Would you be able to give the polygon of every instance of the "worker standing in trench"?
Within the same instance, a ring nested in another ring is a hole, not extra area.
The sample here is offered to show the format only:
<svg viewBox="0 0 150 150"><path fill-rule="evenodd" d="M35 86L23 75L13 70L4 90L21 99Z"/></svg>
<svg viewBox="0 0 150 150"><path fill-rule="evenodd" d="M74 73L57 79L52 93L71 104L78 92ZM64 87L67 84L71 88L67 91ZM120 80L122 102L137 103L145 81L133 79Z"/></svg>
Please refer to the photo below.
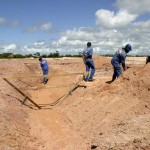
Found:
<svg viewBox="0 0 150 150"><path fill-rule="evenodd" d="M93 52L93 48L91 46L91 42L88 42L87 44L87 48L83 51L82 56L84 62L86 67L86 75L84 75L84 81L87 81L85 82L89 81L93 81L93 77L95 73L95 67L94 62L92 58ZM91 69L91 73L90 70L90 68ZM90 75L89 73L90 72Z"/></svg>
<svg viewBox="0 0 150 150"><path fill-rule="evenodd" d="M125 64L125 60L128 52L129 53L132 49L132 46L129 44L128 44L124 47L123 47L117 51L116 52L113 57L111 61L112 66L113 64L114 71L111 82L112 82L117 78L120 76L121 76L122 72L120 65L121 63L122 65L122 67L124 71L127 69Z"/></svg>
<svg viewBox="0 0 150 150"><path fill-rule="evenodd" d="M43 82L45 85L48 81L47 74L48 76L48 65L47 61L42 59L42 57L39 58L41 68L42 68L44 78L43 76Z"/></svg>

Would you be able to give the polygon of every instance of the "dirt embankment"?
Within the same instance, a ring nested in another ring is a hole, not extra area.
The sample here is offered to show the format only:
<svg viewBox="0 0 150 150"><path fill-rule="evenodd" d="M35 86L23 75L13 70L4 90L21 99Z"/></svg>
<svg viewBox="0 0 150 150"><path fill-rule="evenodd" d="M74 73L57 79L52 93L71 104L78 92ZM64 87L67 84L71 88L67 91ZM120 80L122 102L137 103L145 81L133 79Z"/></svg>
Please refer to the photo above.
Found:
<svg viewBox="0 0 150 150"><path fill-rule="evenodd" d="M41 150L49 150L53 149L62 150L89 150L93 149L100 150L106 150L110 149L117 150L127 150L139 149L150 150L150 64L145 65L141 64L129 64L131 68L129 68L123 75L110 85L107 81L111 80L112 72L112 67L110 63L110 58L94 56L95 64L96 66L95 81L90 83L82 81L77 89L60 105L51 109L41 109L43 110L32 109L21 104L23 97L4 81L2 77L10 77L38 75L41 71L38 61L33 59L13 60L0 60L1 64L0 69L0 106L1 104L0 111L0 132L1 136L0 141L0 149L5 150L9 149L14 150ZM41 102L46 103L55 99L57 94L63 94L67 91L62 88L48 88L56 83L59 85L68 85L70 82L75 81L80 77L77 76L66 76L61 78L51 77L46 89L42 89L35 91L25 90L23 91L33 98L37 103ZM51 74L66 73L64 72L71 73L83 72L85 67L81 59L66 59L49 59ZM40 86L39 79L31 78L19 79L10 78L11 82L21 89L22 88L26 89L30 87ZM56 94L51 94L52 90ZM45 98L43 100L43 92Z"/></svg>
<svg viewBox="0 0 150 150"><path fill-rule="evenodd" d="M108 82L108 78L101 80L97 80L95 84L89 84L86 89L80 89L76 90L72 96L68 100L63 103L62 113L67 116L69 125L80 134L81 132L81 139L86 139L89 143L89 150L91 145L95 146L97 150L106 149L112 149L116 150L121 149L130 149L128 150L137 149L150 149L150 63L144 67L135 67L131 68L124 72L123 76L118 79L112 84L105 84L104 80ZM77 94L79 98L75 98Z"/></svg>
<svg viewBox="0 0 150 150"><path fill-rule="evenodd" d="M36 147L40 147L38 146L43 144L37 139L37 137L31 135L30 132L30 126L26 121L28 117L28 113L30 112L30 109L21 104L21 100L22 101L24 97L17 92L16 90L3 80L3 77L8 78L10 77L25 76L33 75L33 73L24 63L32 61L33 60L27 59L29 60L19 60L21 59L15 60L10 60L0 60L1 65L0 68L0 119L0 150L28 150L26 149L36 150ZM12 81L13 83L14 79L12 77L10 81Z"/></svg>

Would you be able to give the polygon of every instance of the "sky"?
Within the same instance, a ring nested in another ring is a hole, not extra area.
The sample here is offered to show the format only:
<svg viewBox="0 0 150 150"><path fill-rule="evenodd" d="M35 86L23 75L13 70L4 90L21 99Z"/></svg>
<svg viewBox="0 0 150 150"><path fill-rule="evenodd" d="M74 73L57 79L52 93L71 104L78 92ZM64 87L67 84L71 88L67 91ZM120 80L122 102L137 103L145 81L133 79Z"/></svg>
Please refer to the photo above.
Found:
<svg viewBox="0 0 150 150"><path fill-rule="evenodd" d="M0 0L0 53L8 53L31 54L38 52L42 54L48 54L53 53L57 51L61 54L78 54L83 51L86 47L87 42L91 42L95 54L103 55L108 54L113 54L117 49L122 47L129 43L132 45L132 50L129 55L150 55L150 0Z"/></svg>

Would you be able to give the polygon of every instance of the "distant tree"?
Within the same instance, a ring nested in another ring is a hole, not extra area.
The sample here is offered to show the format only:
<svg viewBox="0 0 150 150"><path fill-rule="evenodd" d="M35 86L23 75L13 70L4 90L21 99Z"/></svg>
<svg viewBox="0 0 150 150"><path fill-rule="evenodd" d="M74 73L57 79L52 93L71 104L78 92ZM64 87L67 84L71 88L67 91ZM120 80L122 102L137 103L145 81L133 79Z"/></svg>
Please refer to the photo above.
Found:
<svg viewBox="0 0 150 150"><path fill-rule="evenodd" d="M57 51L54 53L54 57L59 57L60 55L59 56L59 51Z"/></svg>
<svg viewBox="0 0 150 150"><path fill-rule="evenodd" d="M15 54L11 53L2 53L1 55L0 53L0 58L13 58L13 55Z"/></svg>
<svg viewBox="0 0 150 150"><path fill-rule="evenodd" d="M72 57L72 55L70 54L66 54L65 57Z"/></svg>
<svg viewBox="0 0 150 150"><path fill-rule="evenodd" d="M48 55L44 54L43 53L42 58L47 58L47 56Z"/></svg>
<svg viewBox="0 0 150 150"><path fill-rule="evenodd" d="M82 57L82 55L73 55L73 57Z"/></svg>
<svg viewBox="0 0 150 150"><path fill-rule="evenodd" d="M40 57L40 52L37 52L36 55Z"/></svg>
<svg viewBox="0 0 150 150"><path fill-rule="evenodd" d="M53 53L51 53L47 56L51 58L52 56L53 58Z"/></svg>
<svg viewBox="0 0 150 150"><path fill-rule="evenodd" d="M15 53L14 58L25 58L25 56L20 54L16 54Z"/></svg>
<svg viewBox="0 0 150 150"><path fill-rule="evenodd" d="M26 57L24 58L29 58L34 56L32 54L28 54L24 56Z"/></svg>
<svg viewBox="0 0 150 150"><path fill-rule="evenodd" d="M35 52L37 53L33 54L33 57L40 57L40 52Z"/></svg>
<svg viewBox="0 0 150 150"><path fill-rule="evenodd" d="M58 51L54 52L56 53L51 53L47 56L50 58L54 58L61 57Z"/></svg>

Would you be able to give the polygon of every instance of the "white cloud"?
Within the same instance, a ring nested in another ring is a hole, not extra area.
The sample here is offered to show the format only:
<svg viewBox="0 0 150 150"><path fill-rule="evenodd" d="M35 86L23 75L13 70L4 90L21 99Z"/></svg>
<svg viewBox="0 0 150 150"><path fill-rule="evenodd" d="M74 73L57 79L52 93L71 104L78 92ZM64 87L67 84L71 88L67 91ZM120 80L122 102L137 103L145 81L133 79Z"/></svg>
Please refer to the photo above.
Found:
<svg viewBox="0 0 150 150"><path fill-rule="evenodd" d="M42 23L38 23L31 27L29 27L24 30L25 32L29 32L29 33L41 31L46 32L50 32L52 29L52 24L49 22L46 22Z"/></svg>
<svg viewBox="0 0 150 150"><path fill-rule="evenodd" d="M13 53L14 51L17 47L17 45L15 44L6 44L2 46L3 52L9 52Z"/></svg>
<svg viewBox="0 0 150 150"><path fill-rule="evenodd" d="M147 33L150 28L150 20L147 21L144 21L136 22L133 24L136 28L137 29L140 31L142 30L146 30Z"/></svg>
<svg viewBox="0 0 150 150"><path fill-rule="evenodd" d="M1 17L0 18L0 25L3 24L7 23L6 22L6 19Z"/></svg>
<svg viewBox="0 0 150 150"><path fill-rule="evenodd" d="M42 54L49 54L55 52L56 52L56 46L54 46L54 45L50 43L46 43L43 41L44 42L40 41L42 42L36 42L31 45L24 45L22 52L22 53L27 54L33 54L37 52L40 52Z"/></svg>
<svg viewBox="0 0 150 150"><path fill-rule="evenodd" d="M115 30L113 30L116 34L118 31L114 29Z"/></svg>
<svg viewBox="0 0 150 150"><path fill-rule="evenodd" d="M16 53L20 50L23 50L19 52L25 54L29 53L32 54L39 52L42 54L47 54L55 52L56 52L57 49L60 53L76 53L76 54L80 52L85 48L88 41L92 42L92 45L94 49L94 54L106 54L110 53L112 54L119 48L117 47L121 47L126 44L129 43L133 46L133 51L129 54L149 54L150 52L150 41L149 43L150 35L150 20L146 21L136 22L132 23L125 28L120 28L116 27L115 29L99 29L82 27L80 28L75 28L71 30L66 30L66 32L63 32L61 37L57 40L52 42L47 43L43 41L36 42L30 45L25 45L24 47L20 47L20 48L15 44L8 44L4 46L1 48L1 52L14 52Z"/></svg>
<svg viewBox="0 0 150 150"><path fill-rule="evenodd" d="M12 44L5 46L5 49L8 50L13 50L17 48L17 45L15 44Z"/></svg>
<svg viewBox="0 0 150 150"><path fill-rule="evenodd" d="M117 0L116 5L119 9L125 9L129 11L131 13L138 14L148 12L150 12L150 1L148 0Z"/></svg>
<svg viewBox="0 0 150 150"><path fill-rule="evenodd" d="M35 42L34 44L35 46L40 45L44 45L46 43L42 42Z"/></svg>
<svg viewBox="0 0 150 150"><path fill-rule="evenodd" d="M67 41L71 43L70 44L72 43L73 45L78 44L83 44L83 42L88 41L92 41L96 38L94 36L97 31L92 29L93 28L88 28L82 27L78 29L77 28L71 29L73 30L68 30L62 34L62 36L60 40L59 38L59 43L63 43L62 44Z"/></svg>
<svg viewBox="0 0 150 150"><path fill-rule="evenodd" d="M15 27L19 25L21 23L17 20L7 20L6 18L0 17L0 25L4 25L8 27Z"/></svg>
<svg viewBox="0 0 150 150"><path fill-rule="evenodd" d="M128 43L132 44L133 50L130 54L136 54L134 55L141 54L149 54L150 52L150 41L149 43L150 35L150 20L143 22L137 22L131 23L125 28L121 28L117 27L114 29L98 29L100 30L85 28L78 28L80 29L75 28L71 30L68 30L62 34L61 38L57 41L62 47L62 52L63 50L63 45L67 45L69 46L64 48L68 50L66 51L75 52L81 52L86 45L86 41L91 41L94 48L94 52L98 53L103 54L111 53L112 54L120 47Z"/></svg>
<svg viewBox="0 0 150 150"><path fill-rule="evenodd" d="M52 26L53 25L49 22L41 24L40 28L41 30L46 32L51 30Z"/></svg>
<svg viewBox="0 0 150 150"><path fill-rule="evenodd" d="M13 20L10 24L15 27L20 25L20 21L16 20Z"/></svg>
<svg viewBox="0 0 150 150"><path fill-rule="evenodd" d="M112 11L101 9L102 10L98 10L95 15L96 15L96 24L105 28L120 28L125 27L136 19L137 15L130 14L125 10L121 10L117 13L116 14Z"/></svg>
<svg viewBox="0 0 150 150"><path fill-rule="evenodd" d="M25 29L24 32L30 33L37 32L37 27L29 27Z"/></svg>

